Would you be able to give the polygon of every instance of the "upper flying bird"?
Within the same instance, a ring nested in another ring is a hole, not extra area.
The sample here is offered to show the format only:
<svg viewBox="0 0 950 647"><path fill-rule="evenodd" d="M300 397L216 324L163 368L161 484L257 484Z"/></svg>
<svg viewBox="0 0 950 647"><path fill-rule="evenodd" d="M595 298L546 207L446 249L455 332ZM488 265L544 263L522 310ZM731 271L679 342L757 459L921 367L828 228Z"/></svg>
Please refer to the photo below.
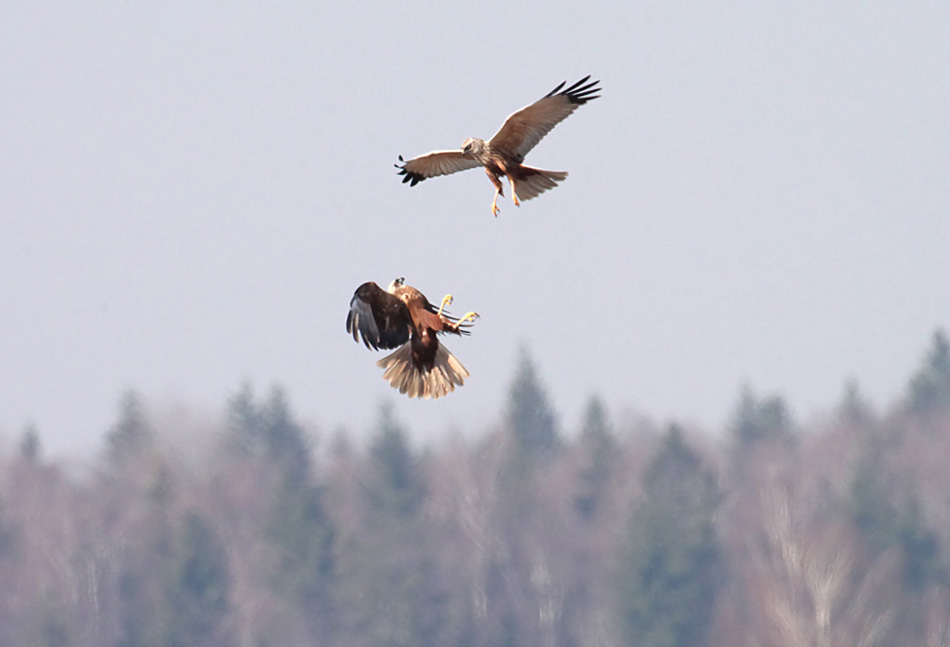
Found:
<svg viewBox="0 0 950 647"><path fill-rule="evenodd" d="M378 349L399 348L395 352L378 361L377 365L385 369L384 376L392 386L410 397L439 398L454 390L455 386L461 386L470 373L437 339L438 333L469 334L468 329L479 315L472 311L459 319L449 316L443 309L452 302L452 295L446 295L437 310L418 289L405 285L404 278L396 278L385 291L374 282L367 282L358 287L351 300L346 322L346 329L358 343L360 335L367 348Z"/></svg>
<svg viewBox="0 0 950 647"><path fill-rule="evenodd" d="M498 217L497 197L504 194L500 177L507 176L511 185L514 204L519 205L519 199L528 201L567 178L568 172L543 170L523 165L524 157L546 134L583 104L600 96L599 81L588 82L589 75L565 89L563 82L542 98L510 115L496 134L488 141L471 137L464 141L460 150L437 150L405 161L400 154L399 174L405 176L402 181L413 186L427 178L450 174L482 165L496 190L492 205L492 214Z"/></svg>

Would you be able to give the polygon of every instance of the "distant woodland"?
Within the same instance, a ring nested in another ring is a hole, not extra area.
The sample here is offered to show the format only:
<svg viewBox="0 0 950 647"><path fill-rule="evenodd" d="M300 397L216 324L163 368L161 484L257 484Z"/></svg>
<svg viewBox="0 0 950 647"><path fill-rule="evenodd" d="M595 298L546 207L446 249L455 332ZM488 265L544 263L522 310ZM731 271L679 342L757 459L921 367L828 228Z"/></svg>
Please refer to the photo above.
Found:
<svg viewBox="0 0 950 647"><path fill-rule="evenodd" d="M195 436L194 448L184 451L178 436L158 427L146 400L134 392L124 393L94 465L82 471L43 457L42 430L26 428L0 461L0 646L379 646L702 647L949 646L950 642L950 344L941 330L922 346L920 365L883 411L865 399L856 383L829 397L829 413L807 424L797 421L781 395L740 391L727 428L714 434L644 420L619 428L595 395L577 428L563 428L530 357L524 354L495 427L473 438L449 432L437 446L414 448L408 431L383 404L369 442L356 445L343 433L320 435L301 424L280 387L259 394L249 385L236 388L217 420Z"/></svg>

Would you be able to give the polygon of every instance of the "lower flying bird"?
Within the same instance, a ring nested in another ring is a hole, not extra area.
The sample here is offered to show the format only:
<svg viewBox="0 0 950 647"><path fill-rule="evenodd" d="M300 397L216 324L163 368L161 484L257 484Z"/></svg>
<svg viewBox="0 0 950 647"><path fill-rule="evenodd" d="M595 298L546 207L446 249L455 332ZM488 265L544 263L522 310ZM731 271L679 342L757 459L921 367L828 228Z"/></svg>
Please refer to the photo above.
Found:
<svg viewBox="0 0 950 647"><path fill-rule="evenodd" d="M347 330L357 342L361 339L368 349L398 349L376 364L385 369L384 376L392 386L410 397L439 398L462 385L469 372L438 340L438 333L469 334L468 329L479 315L471 311L459 319L449 316L443 309L452 302L452 295L446 295L437 310L420 291L413 287L405 285L403 278L396 278L385 291L374 282L367 282L359 286L352 297L346 323Z"/></svg>
<svg viewBox="0 0 950 647"><path fill-rule="evenodd" d="M497 198L504 193L500 178L507 176L511 185L514 204L519 205L519 199L528 200L555 186L567 177L567 172L543 170L523 165L524 158L555 126L575 111L579 106L599 97L599 81L589 82L589 75L563 90L564 82L542 98L510 115L496 134L488 141L476 138L465 139L460 150L438 150L407 160L400 155L399 174L404 176L403 182L414 186L425 179L483 166L496 190L492 205L492 214L498 216Z"/></svg>

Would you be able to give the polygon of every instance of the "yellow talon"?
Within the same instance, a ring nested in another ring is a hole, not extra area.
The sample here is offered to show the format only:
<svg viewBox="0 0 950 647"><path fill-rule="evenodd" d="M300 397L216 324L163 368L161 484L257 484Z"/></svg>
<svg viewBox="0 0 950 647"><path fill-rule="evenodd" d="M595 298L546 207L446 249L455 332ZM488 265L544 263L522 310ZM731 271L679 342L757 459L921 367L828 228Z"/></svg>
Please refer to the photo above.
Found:
<svg viewBox="0 0 950 647"><path fill-rule="evenodd" d="M446 294L443 298L437 314L438 316L442 316L443 311L446 305L450 305L453 301L453 296L450 294Z"/></svg>
<svg viewBox="0 0 950 647"><path fill-rule="evenodd" d="M480 316L477 312L471 311L467 313L457 321L456 327L460 326L464 323L468 321L474 322Z"/></svg>

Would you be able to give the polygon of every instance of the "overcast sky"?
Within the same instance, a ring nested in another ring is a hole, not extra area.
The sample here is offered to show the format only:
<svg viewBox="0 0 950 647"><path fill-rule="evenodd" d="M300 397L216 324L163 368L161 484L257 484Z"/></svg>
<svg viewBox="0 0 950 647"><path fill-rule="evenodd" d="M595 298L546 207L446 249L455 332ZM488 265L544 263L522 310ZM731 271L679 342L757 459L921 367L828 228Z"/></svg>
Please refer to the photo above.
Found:
<svg viewBox="0 0 950 647"><path fill-rule="evenodd" d="M950 3L940 2L647 2L515 4L490 0L476 3L169 2L3 3L0 19L0 435L13 440L32 422L51 453L90 454L98 449L124 389L135 388L156 408L181 405L219 418L229 397L247 380L261 393L281 383L298 414L320 432L370 430L380 401L392 400L396 416L424 440L451 428L477 432L499 421L521 346L527 346L566 430L574 429L589 395L599 393L615 416L626 410L722 430L745 382L761 393L782 393L800 420L832 407L850 377L881 408L901 395L937 327L950 325ZM351 294L366 279L385 285L399 275L436 301L451 291L456 315L474 308L482 315L471 337L446 342L472 374L465 386L440 401L411 401L388 387L372 353L345 335L344 322ZM489 215L493 188L480 169L407 187L392 168L397 156L459 146L469 136L491 137L509 113L588 73L602 80L603 97L580 108L529 155L528 164L571 173L562 186L516 208L506 196L497 220Z"/></svg>

